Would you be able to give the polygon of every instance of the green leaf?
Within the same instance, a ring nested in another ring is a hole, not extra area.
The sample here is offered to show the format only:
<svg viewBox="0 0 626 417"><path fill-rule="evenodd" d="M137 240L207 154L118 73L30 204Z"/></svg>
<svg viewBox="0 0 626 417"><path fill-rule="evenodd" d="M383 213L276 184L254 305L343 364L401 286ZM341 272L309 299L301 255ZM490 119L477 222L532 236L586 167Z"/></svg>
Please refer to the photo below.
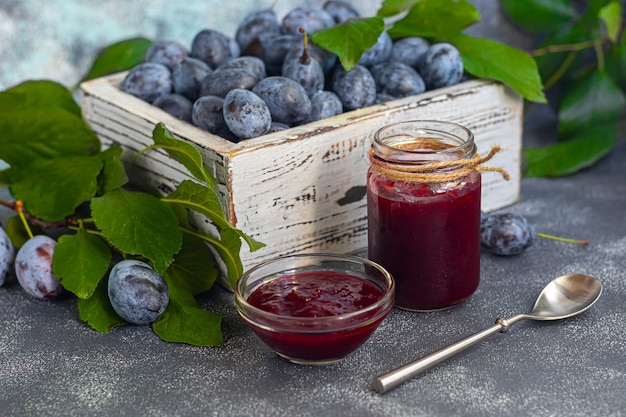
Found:
<svg viewBox="0 0 626 417"><path fill-rule="evenodd" d="M336 54L345 70L349 70L355 67L358 63L363 53L374 45L377 41L384 29L384 22L382 18L378 17L373 17L369 18L355 19L342 24L326 29L317 31L311 34L311 40L319 46Z"/></svg>
<svg viewBox="0 0 626 417"><path fill-rule="evenodd" d="M378 11L377 16L385 18L394 16L399 14L411 8L415 4L422 0L385 0Z"/></svg>
<svg viewBox="0 0 626 417"><path fill-rule="evenodd" d="M42 109L36 108L31 110L17 111L0 115L0 159L4 161L11 166L19 168L29 165L36 159L77 155L82 156L94 154L99 151L100 143L97 137L85 123L81 117L61 108Z"/></svg>
<svg viewBox="0 0 626 417"><path fill-rule="evenodd" d="M219 253L227 268L229 281L232 285L236 281L243 271L240 256L241 241L239 237L245 238L252 251L264 246L240 231L234 228L224 219L219 202L206 188L199 184L186 180L179 184L178 188L168 196L161 199L166 203L187 208L203 215L210 219L219 230L220 235L219 239L214 236L205 235L204 237Z"/></svg>
<svg viewBox="0 0 626 417"><path fill-rule="evenodd" d="M76 116L81 117L81 111L80 107L73 98L71 91L61 84L47 80L29 80L21 83L0 93L0 115L6 115L9 113L47 109L53 109L60 108Z"/></svg>
<svg viewBox="0 0 626 417"><path fill-rule="evenodd" d="M566 138L598 125L607 123L612 124L616 122L626 103L626 99L619 87L606 72L594 71L576 83L565 94L559 109L559 138Z"/></svg>
<svg viewBox="0 0 626 417"><path fill-rule="evenodd" d="M621 88L626 91L626 36L622 36L621 43L612 45L609 50L606 57L606 67L607 71L612 77L615 82L620 85Z"/></svg>
<svg viewBox="0 0 626 417"><path fill-rule="evenodd" d="M233 230L237 235L245 240L249 246L251 251L259 249L266 245L257 241L232 226L225 217L222 211L220 202L215 194L202 185L189 180L185 180L179 184L177 189L169 195L162 198L162 201L169 204L182 206L202 214L209 218L221 231L228 230Z"/></svg>
<svg viewBox="0 0 626 417"><path fill-rule="evenodd" d="M588 0L586 5L587 7L585 11L577 23L577 27L578 27L580 31L596 31L599 29L601 20L600 15L602 9L612 1L610 0Z"/></svg>
<svg viewBox="0 0 626 417"><path fill-rule="evenodd" d="M220 236L220 240L215 242L211 242L212 246L218 253L227 268L227 278L232 289L234 289L238 279L243 273L243 267L240 258L241 240L240 240L236 230L232 229L221 230Z"/></svg>
<svg viewBox="0 0 626 417"><path fill-rule="evenodd" d="M214 284L217 278L218 274L213 254L204 240L192 235L184 234L182 248L175 256L173 262L167 270L167 274L175 285L184 289L195 295L208 291Z"/></svg>
<svg viewBox="0 0 626 417"><path fill-rule="evenodd" d="M537 149L524 149L525 167L525 177L553 177L571 174L591 165L609 152L615 143L616 131L616 125L606 124L581 131L567 141L561 142L545 148Z"/></svg>
<svg viewBox="0 0 626 417"><path fill-rule="evenodd" d="M128 182L128 176L125 168L123 164L119 159L121 157L123 150L119 145L115 144L98 154L104 165L103 169L98 179L98 194L102 194L114 190L123 186Z"/></svg>
<svg viewBox="0 0 626 417"><path fill-rule="evenodd" d="M406 16L393 24L392 28L389 29L389 34L394 38L410 36L415 36L443 40L451 36L459 33L469 26L479 21L481 17L475 6L467 0L420 0L413 5Z"/></svg>
<svg viewBox="0 0 626 417"><path fill-rule="evenodd" d="M106 75L130 69L142 62L147 50L152 43L152 41L142 38L135 38L118 42L111 45L100 52L93 63L91 68L83 80L87 80L97 78Z"/></svg>
<svg viewBox="0 0 626 417"><path fill-rule="evenodd" d="M96 289L98 284L108 270L111 259L111 251L101 238L88 232L85 228L81 227L75 235L65 234L59 237L58 242L55 248L52 267L54 275L60 279L63 287L83 299L91 297Z"/></svg>
<svg viewBox="0 0 626 417"><path fill-rule="evenodd" d="M175 285L173 281L166 275L165 279L168 286L170 300L167 308L152 325L153 331L164 341L190 344L196 346L218 346L222 344L221 321L221 315L199 308L192 294L186 290Z"/></svg>
<svg viewBox="0 0 626 417"><path fill-rule="evenodd" d="M117 315L109 300L108 293L108 279L101 279L95 291L91 297L85 299L79 298L77 303L79 314L79 318L90 325L93 329L102 333L109 333L112 328L126 324L126 321Z"/></svg>
<svg viewBox="0 0 626 417"><path fill-rule="evenodd" d="M183 180L173 192L162 198L163 202L174 205L178 205L198 212L203 214L210 219L220 229L232 228L232 226L228 221L223 213L221 203L216 194L206 187L201 184L188 180Z"/></svg>
<svg viewBox="0 0 626 417"><path fill-rule="evenodd" d="M465 70L476 77L497 80L506 84L512 88L519 94L528 100L543 103L547 102L542 90L542 85L535 61L525 52L489 39L477 38L462 34L458 34L451 39L452 43L458 48L463 58Z"/></svg>
<svg viewBox="0 0 626 417"><path fill-rule="evenodd" d="M163 123L157 123L153 131L153 139L156 145L147 149L160 148L166 151L170 157L181 163L190 173L194 178L204 182L217 193L217 184L215 178L208 174L203 164L202 157L198 150L192 145L177 139L173 136Z"/></svg>
<svg viewBox="0 0 626 417"><path fill-rule="evenodd" d="M577 18L577 13L570 0L502 0L501 4L504 11L513 21L527 30L538 33L544 33L553 32L560 29L564 24Z"/></svg>
<svg viewBox="0 0 626 417"><path fill-rule="evenodd" d="M47 221L58 221L74 213L77 207L95 195L97 188L97 178L102 168L102 162L97 156L68 156L49 159L37 159L25 169L17 171L12 168L8 171L12 178L11 193L15 198L23 201L26 209L31 215Z"/></svg>
<svg viewBox="0 0 626 417"><path fill-rule="evenodd" d="M606 27L606 31L607 35L612 42L617 43L620 32L622 25L623 20L622 15L622 7L619 1L613 1L605 6L600 10L598 14L599 18L603 21Z"/></svg>
<svg viewBox="0 0 626 417"><path fill-rule="evenodd" d="M126 254L139 255L151 260L156 271L162 275L173 260L174 254L180 250L182 242L182 235L178 225L178 218L169 206L150 194L117 189L91 200L92 215L97 226L108 241L116 248Z"/></svg>

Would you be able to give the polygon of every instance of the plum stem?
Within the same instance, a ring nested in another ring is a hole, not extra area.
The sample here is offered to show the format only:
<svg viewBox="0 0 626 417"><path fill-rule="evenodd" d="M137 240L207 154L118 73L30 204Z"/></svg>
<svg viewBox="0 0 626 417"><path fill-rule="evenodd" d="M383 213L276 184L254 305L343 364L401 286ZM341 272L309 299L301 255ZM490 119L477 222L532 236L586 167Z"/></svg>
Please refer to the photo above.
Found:
<svg viewBox="0 0 626 417"><path fill-rule="evenodd" d="M577 244L583 245L587 245L589 244L589 240L578 240L560 237L543 233L537 233L536 235L539 237L548 239L553 240L561 241L563 242Z"/></svg>
<svg viewBox="0 0 626 417"><path fill-rule="evenodd" d="M15 205L15 210L20 218L24 226L29 237L30 238L32 239L34 235L33 234L28 221L27 220L24 214L23 206L23 202L20 200L16 200Z"/></svg>
<svg viewBox="0 0 626 417"><path fill-rule="evenodd" d="M306 30L300 26L299 31L299 32L303 34L303 50L302 54L300 58L300 62L305 65L308 65L310 62L310 58L308 54L308 38Z"/></svg>

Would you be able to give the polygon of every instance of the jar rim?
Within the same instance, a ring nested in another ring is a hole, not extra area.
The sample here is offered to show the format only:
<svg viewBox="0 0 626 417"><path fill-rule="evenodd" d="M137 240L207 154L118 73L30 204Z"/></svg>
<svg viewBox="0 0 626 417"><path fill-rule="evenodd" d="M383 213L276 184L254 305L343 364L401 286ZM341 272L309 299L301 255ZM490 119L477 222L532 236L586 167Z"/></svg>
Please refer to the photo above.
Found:
<svg viewBox="0 0 626 417"><path fill-rule="evenodd" d="M456 155L462 158L472 157L476 151L473 133L466 127L453 122L434 120L407 120L386 125L374 133L373 144L376 155L388 157L400 153L407 157L423 157L435 158L439 155ZM397 142L407 143L418 138L444 142L449 146L437 149L430 149L422 148L412 149L404 147L395 146L389 143L394 137Z"/></svg>

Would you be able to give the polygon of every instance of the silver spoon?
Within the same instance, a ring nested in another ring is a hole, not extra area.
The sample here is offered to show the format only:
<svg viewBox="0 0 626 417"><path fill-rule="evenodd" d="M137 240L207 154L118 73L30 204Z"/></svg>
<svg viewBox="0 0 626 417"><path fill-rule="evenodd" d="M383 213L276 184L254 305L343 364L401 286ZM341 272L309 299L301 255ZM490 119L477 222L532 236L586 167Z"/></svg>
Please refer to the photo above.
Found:
<svg viewBox="0 0 626 417"><path fill-rule="evenodd" d="M382 394L403 383L422 372L496 333L508 331L511 325L523 319L540 320L555 320L562 319L579 314L591 307L598 299L602 292L602 283L594 277L580 274L571 274L557 277L543 289L536 301L532 311L528 314L520 314L507 319L497 318L496 324L457 342L375 378L372 385L374 390Z"/></svg>

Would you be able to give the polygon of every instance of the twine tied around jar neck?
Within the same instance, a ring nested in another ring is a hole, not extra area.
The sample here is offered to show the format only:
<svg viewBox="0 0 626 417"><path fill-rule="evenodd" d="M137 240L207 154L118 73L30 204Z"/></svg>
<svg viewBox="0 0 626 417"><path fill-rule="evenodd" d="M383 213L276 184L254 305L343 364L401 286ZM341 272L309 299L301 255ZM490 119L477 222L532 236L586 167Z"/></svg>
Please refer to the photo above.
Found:
<svg viewBox="0 0 626 417"><path fill-rule="evenodd" d="M440 183L454 181L476 171L486 171L497 172L501 174L505 180L509 180L510 176L503 168L485 166L482 164L493 158L493 156L502 149L498 146L494 146L486 156L481 157L478 153L469 158L447 161L426 163L418 165L407 165L396 163L391 163L375 157L373 148L370 150L369 155L372 170L391 179L398 181L432 183ZM448 171L439 172L437 171L453 168Z"/></svg>

